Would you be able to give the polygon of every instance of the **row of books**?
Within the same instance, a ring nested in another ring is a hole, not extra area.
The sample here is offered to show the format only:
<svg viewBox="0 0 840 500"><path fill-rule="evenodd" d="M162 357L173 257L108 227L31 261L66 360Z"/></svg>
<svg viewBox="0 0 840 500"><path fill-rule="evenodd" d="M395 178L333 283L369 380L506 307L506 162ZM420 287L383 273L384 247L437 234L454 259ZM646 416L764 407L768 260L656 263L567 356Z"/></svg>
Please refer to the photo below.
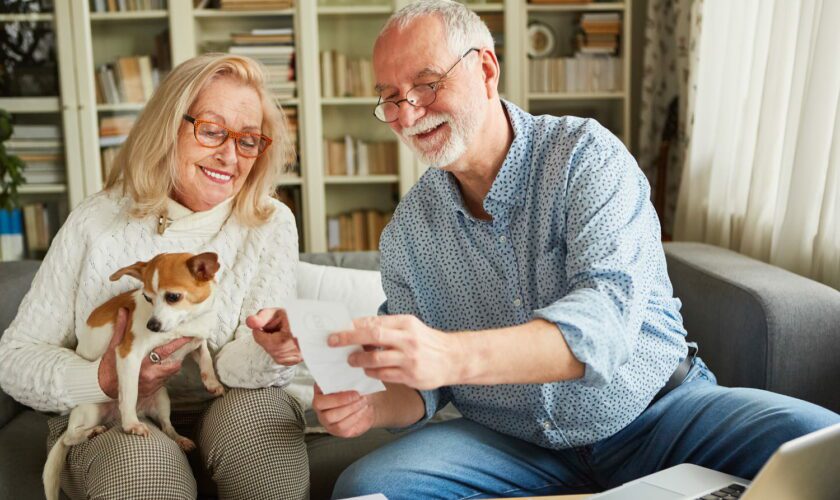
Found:
<svg viewBox="0 0 840 500"><path fill-rule="evenodd" d="M120 114L122 115L104 116L100 119L99 126L99 134L100 146L105 148L109 147L118 146L124 142L129 132L133 126L136 120L136 115L130 114Z"/></svg>
<svg viewBox="0 0 840 500"><path fill-rule="evenodd" d="M327 217L327 242L329 251L366 251L379 249L379 239L383 230L391 219L393 213L385 213L375 210L358 210L329 217Z"/></svg>
<svg viewBox="0 0 840 500"><path fill-rule="evenodd" d="M324 139L324 164L325 174L331 176L346 176L393 175L397 173L397 143L393 141L376 142L364 141L347 135L342 139Z"/></svg>
<svg viewBox="0 0 840 500"><path fill-rule="evenodd" d="M291 27L270 29L254 29L249 32L231 34L231 44L228 50L229 53L250 57L262 63L266 71L266 87L274 94L277 99L284 100L295 98L296 91L294 33Z"/></svg>
<svg viewBox="0 0 840 500"><path fill-rule="evenodd" d="M362 58L351 58L340 52L332 50L320 52L321 88L323 97L371 97L376 96L374 88L374 78L371 59Z"/></svg>
<svg viewBox="0 0 840 500"><path fill-rule="evenodd" d="M574 57L568 58L546 58L529 60L529 91L536 93L560 93L618 91L622 90L622 58L611 56L578 54Z"/></svg>
<svg viewBox="0 0 840 500"><path fill-rule="evenodd" d="M618 52L621 29L621 22L620 13L587 13L582 15L580 21L580 29L575 38L577 52L585 54L603 54L612 55Z"/></svg>
<svg viewBox="0 0 840 500"><path fill-rule="evenodd" d="M167 0L91 0L90 5L92 12L125 12L151 10L161 10L167 8Z"/></svg>
<svg viewBox="0 0 840 500"><path fill-rule="evenodd" d="M136 103L144 103L150 98L161 79L160 71L153 63L151 56L144 55L142 56L120 57L114 62L101 65L97 67L95 77L97 102L103 104Z"/></svg>
<svg viewBox="0 0 840 500"><path fill-rule="evenodd" d="M27 184L62 184L66 182L66 173L62 139L63 136L60 125L56 124L16 124L10 139L4 144L8 153L19 157L25 164L23 173Z"/></svg>
<svg viewBox="0 0 840 500"><path fill-rule="evenodd" d="M51 231L50 216L48 208L45 204L33 203L11 210L0 209L0 261L8 261L21 260L27 256L34 257L43 256L49 246L51 239Z"/></svg>

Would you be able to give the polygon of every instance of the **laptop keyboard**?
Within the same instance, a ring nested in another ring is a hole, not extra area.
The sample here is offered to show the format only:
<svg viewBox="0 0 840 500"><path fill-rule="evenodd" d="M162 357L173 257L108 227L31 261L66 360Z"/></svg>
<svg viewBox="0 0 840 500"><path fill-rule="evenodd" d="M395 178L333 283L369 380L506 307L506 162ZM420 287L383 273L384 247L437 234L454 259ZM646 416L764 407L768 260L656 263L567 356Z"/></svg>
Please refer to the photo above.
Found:
<svg viewBox="0 0 840 500"><path fill-rule="evenodd" d="M719 490L706 495L697 500L732 500L740 498L744 493L746 489L744 486L737 484L732 484Z"/></svg>

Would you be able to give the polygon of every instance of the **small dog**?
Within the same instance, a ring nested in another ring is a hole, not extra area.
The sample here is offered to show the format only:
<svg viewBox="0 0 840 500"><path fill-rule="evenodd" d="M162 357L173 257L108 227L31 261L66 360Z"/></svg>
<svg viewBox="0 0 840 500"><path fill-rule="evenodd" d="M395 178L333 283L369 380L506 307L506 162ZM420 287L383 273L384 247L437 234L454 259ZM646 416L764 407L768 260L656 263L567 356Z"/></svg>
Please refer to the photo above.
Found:
<svg viewBox="0 0 840 500"><path fill-rule="evenodd" d="M128 312L125 334L116 349L116 368L118 376L119 401L99 404L82 404L71 411L67 429L49 452L43 475L47 500L59 499L60 477L69 447L82 443L108 429L102 424L115 420L119 414L124 432L142 436L149 435L149 428L139 420L138 415L147 415L158 421L163 432L177 443L185 452L194 449L195 445L191 440L177 433L170 420L170 400L165 386L149 397L138 401L138 388L141 363L157 347L179 338L195 337L171 356L180 360L189 352L197 362L205 388L217 397L225 392L217 378L206 339L216 326L217 317L213 308L214 278L219 269L218 257L215 253L189 254L159 254L148 262L138 262L115 272L109 279L114 282L126 274L142 282L140 288L116 296L95 309L87 319L87 328L77 333L78 343L76 352L86 359L93 361L102 357L108 348L119 310L124 307Z"/></svg>

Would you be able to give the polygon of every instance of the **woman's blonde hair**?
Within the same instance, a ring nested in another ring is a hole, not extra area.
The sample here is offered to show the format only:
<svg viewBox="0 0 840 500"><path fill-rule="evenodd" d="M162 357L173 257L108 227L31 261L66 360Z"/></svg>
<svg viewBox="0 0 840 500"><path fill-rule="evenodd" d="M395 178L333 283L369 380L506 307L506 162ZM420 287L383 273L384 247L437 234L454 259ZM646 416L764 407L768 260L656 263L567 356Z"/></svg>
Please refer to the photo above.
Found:
<svg viewBox="0 0 840 500"><path fill-rule="evenodd" d="M284 116L265 88L265 75L261 64L247 57L220 53L211 53L192 58L175 67L157 89L138 118L117 155L105 186L106 191L121 187L123 196L129 196L133 202L131 214L138 217L162 213L165 209L167 197L176 189L179 181L177 154L178 133L183 121L183 116L210 82L219 77L233 78L253 88L259 95L262 105L261 133L271 138L273 143L255 162L242 188L233 201L233 211L242 223L249 226L256 226L268 220L274 211L264 198L273 188L278 176L293 157L292 149Z"/></svg>

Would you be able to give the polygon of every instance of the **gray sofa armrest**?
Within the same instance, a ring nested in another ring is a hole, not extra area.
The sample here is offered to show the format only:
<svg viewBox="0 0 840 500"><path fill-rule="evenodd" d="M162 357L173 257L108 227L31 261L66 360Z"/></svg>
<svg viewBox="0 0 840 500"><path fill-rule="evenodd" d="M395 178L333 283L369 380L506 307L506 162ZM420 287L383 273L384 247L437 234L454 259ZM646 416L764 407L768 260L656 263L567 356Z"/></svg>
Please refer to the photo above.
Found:
<svg viewBox="0 0 840 500"><path fill-rule="evenodd" d="M806 400L836 411L840 411L840 393L833 382L840 379L840 362L835 355L840 349L840 292L817 282L726 249L698 243L665 243L666 258L675 296L683 301L682 313L689 340L698 342L701 356L716 375L721 385L760 388Z"/></svg>
<svg viewBox="0 0 840 500"><path fill-rule="evenodd" d="M40 265L40 261L18 261L14 262L0 262L0 338L12 321L24 296L28 291L35 274ZM0 428L9 422L24 407L5 394L0 388Z"/></svg>

